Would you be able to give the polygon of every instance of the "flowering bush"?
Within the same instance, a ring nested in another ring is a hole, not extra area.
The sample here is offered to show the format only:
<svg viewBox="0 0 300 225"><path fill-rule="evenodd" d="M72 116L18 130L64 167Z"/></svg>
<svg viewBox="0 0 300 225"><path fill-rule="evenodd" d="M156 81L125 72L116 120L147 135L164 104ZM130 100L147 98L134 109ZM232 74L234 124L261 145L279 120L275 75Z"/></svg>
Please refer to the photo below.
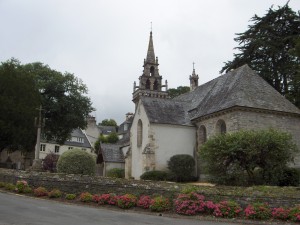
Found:
<svg viewBox="0 0 300 225"><path fill-rule="evenodd" d="M137 201L137 197L131 194L124 194L126 195L119 196L117 200L117 203L118 207L125 209L126 209L136 206Z"/></svg>
<svg viewBox="0 0 300 225"><path fill-rule="evenodd" d="M80 201L85 202L91 202L93 199L93 195L88 192L84 192L82 193L81 193L79 197Z"/></svg>
<svg viewBox="0 0 300 225"><path fill-rule="evenodd" d="M58 198L62 196L62 192L61 191L57 189L55 189L51 190L48 194L48 197L51 198Z"/></svg>
<svg viewBox="0 0 300 225"><path fill-rule="evenodd" d="M175 200L174 201L175 211L180 214L189 215L194 215L198 212L203 212L205 209L204 196L202 195L200 195L194 192L193 192L189 194L179 194Z"/></svg>
<svg viewBox="0 0 300 225"><path fill-rule="evenodd" d="M116 205L117 203L118 197L114 194L110 193L112 194L110 194L94 195L93 197L93 201L101 205L105 204L112 205Z"/></svg>
<svg viewBox="0 0 300 225"><path fill-rule="evenodd" d="M255 203L251 205L248 205L244 211L246 218L251 219L262 219L260 220L269 219L271 216L271 210L267 203Z"/></svg>
<svg viewBox="0 0 300 225"><path fill-rule="evenodd" d="M151 199L150 196L146 196L144 195L142 196L141 196L137 202L137 206L142 208L147 209L149 208L151 203Z"/></svg>
<svg viewBox="0 0 300 225"><path fill-rule="evenodd" d="M76 195L74 194L66 194L65 199L70 200L74 200L76 197Z"/></svg>
<svg viewBox="0 0 300 225"><path fill-rule="evenodd" d="M171 206L169 199L162 196L158 196L151 200L150 207L149 207L151 211L153 211L160 212L169 210Z"/></svg>
<svg viewBox="0 0 300 225"><path fill-rule="evenodd" d="M42 187L37 187L39 188L34 189L34 196L38 197L47 196L48 194L48 192L46 188Z"/></svg>
<svg viewBox="0 0 300 225"><path fill-rule="evenodd" d="M204 209L207 214L213 214L214 211L216 206L212 201L206 201L204 205Z"/></svg>
<svg viewBox="0 0 300 225"><path fill-rule="evenodd" d="M27 182L28 181L22 180L18 181L17 181L15 188L15 191L19 193L30 193L32 190L29 186Z"/></svg>
<svg viewBox="0 0 300 225"><path fill-rule="evenodd" d="M289 219L296 222L300 222L300 207L299 205L295 207L290 209L289 214Z"/></svg>
<svg viewBox="0 0 300 225"><path fill-rule="evenodd" d="M5 187L6 183L4 182L0 182L0 188L1 188Z"/></svg>
<svg viewBox="0 0 300 225"><path fill-rule="evenodd" d="M285 209L285 208L280 207L278 208L273 208L272 211L272 216L274 219L287 220L289 217L290 210L289 209Z"/></svg>
<svg viewBox="0 0 300 225"><path fill-rule="evenodd" d="M216 217L220 217L233 218L237 217L242 210L242 209L239 204L234 201L222 201L216 204L215 205L214 211L213 213Z"/></svg>

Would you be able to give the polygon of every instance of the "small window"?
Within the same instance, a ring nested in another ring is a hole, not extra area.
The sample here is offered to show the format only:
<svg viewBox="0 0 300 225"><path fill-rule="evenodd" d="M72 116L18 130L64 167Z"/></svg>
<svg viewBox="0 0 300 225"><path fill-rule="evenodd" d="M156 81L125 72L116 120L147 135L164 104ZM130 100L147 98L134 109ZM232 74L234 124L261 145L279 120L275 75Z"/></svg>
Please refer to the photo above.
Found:
<svg viewBox="0 0 300 225"><path fill-rule="evenodd" d="M86 151L86 148L82 148L83 151Z"/></svg>
<svg viewBox="0 0 300 225"><path fill-rule="evenodd" d="M203 144L207 141L207 136L206 127L202 125L201 125L199 129L199 133L198 135L199 139L199 143L200 145Z"/></svg>
<svg viewBox="0 0 300 225"><path fill-rule="evenodd" d="M83 138L79 137L77 137L77 142L84 143L84 142Z"/></svg>
<svg viewBox="0 0 300 225"><path fill-rule="evenodd" d="M141 147L142 145L143 134L142 131L143 131L142 122L143 121L139 120L137 126L137 147Z"/></svg>
<svg viewBox="0 0 300 225"><path fill-rule="evenodd" d="M59 153L60 148L61 147L56 145L55 147L55 151L53 152L58 153Z"/></svg>
<svg viewBox="0 0 300 225"><path fill-rule="evenodd" d="M73 149L73 147L68 147L68 151L69 150Z"/></svg>
<svg viewBox="0 0 300 225"><path fill-rule="evenodd" d="M46 146L45 144L41 144L40 147L40 151L41 151L45 152Z"/></svg>
<svg viewBox="0 0 300 225"><path fill-rule="evenodd" d="M225 121L221 119L222 120L218 120L216 127L216 130L217 134L226 134L227 130L226 126Z"/></svg>

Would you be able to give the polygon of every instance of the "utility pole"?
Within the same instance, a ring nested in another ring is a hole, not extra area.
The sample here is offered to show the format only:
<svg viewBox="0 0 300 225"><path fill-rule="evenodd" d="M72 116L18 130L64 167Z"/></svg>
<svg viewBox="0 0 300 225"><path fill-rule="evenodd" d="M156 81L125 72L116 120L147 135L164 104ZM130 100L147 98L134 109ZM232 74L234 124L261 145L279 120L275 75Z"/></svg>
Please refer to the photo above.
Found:
<svg viewBox="0 0 300 225"><path fill-rule="evenodd" d="M43 126L44 128L44 122L45 122L42 118L42 106L41 106L36 110L39 110L39 114L38 118L35 118L35 127L37 127L37 138L35 150L35 157L33 162L32 169L38 171L42 170L42 162L39 158L40 148L41 130Z"/></svg>

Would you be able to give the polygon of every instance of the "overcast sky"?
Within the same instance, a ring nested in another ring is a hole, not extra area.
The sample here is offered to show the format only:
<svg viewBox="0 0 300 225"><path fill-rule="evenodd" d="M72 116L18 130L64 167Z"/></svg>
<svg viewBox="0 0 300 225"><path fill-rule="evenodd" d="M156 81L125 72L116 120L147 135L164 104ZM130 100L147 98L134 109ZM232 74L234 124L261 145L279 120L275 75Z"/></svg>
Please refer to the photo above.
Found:
<svg viewBox="0 0 300 225"><path fill-rule="evenodd" d="M255 14L263 16L270 7L282 6L288 1L284 0L150 0L6 0L0 0L0 21L1 33L0 40L0 62L5 61L13 57L19 60L24 64L38 61L48 65L53 69L63 72L67 71L82 79L89 89L89 95L96 110L93 114L99 122L107 118L113 118L119 123L124 121L126 112L134 112L134 105L132 101L133 82L137 81L143 70L143 61L146 56L149 38L150 26L152 21L154 48L160 64L159 69L164 81L168 80L169 88L175 88L179 86L189 86L189 76L192 71L194 61L196 72L199 76L200 85L220 75L219 72L226 61L233 59L234 47L238 46L234 40L235 34L246 31L250 18ZM300 0L290 0L289 6L295 11L300 10Z"/></svg>

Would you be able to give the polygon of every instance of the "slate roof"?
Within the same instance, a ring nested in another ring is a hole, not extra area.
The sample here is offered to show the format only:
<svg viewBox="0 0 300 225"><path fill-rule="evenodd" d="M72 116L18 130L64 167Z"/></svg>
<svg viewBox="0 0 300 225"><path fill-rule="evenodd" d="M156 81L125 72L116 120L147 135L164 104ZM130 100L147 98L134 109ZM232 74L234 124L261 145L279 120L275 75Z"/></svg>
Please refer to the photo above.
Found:
<svg viewBox="0 0 300 225"><path fill-rule="evenodd" d="M171 99L165 99L146 97L141 97L141 100L146 111L148 117L151 123L173 124L174 125L191 125L191 123L187 113L188 105L188 103Z"/></svg>
<svg viewBox="0 0 300 225"><path fill-rule="evenodd" d="M119 162L124 163L125 161L123 153L120 147L121 147L120 145L112 144L101 144L101 148L103 157L103 160L106 162Z"/></svg>
<svg viewBox="0 0 300 225"><path fill-rule="evenodd" d="M277 91L247 65L245 65L235 70L231 71L212 80L196 88L192 91L181 95L173 99L141 98L143 104L150 122L155 123L159 123L185 125L191 125L191 120L237 106L291 113L300 115L300 110Z"/></svg>
<svg viewBox="0 0 300 225"><path fill-rule="evenodd" d="M102 133L104 135L108 135L114 132L116 132L116 127L114 126L98 126L99 130L100 128L100 133Z"/></svg>

